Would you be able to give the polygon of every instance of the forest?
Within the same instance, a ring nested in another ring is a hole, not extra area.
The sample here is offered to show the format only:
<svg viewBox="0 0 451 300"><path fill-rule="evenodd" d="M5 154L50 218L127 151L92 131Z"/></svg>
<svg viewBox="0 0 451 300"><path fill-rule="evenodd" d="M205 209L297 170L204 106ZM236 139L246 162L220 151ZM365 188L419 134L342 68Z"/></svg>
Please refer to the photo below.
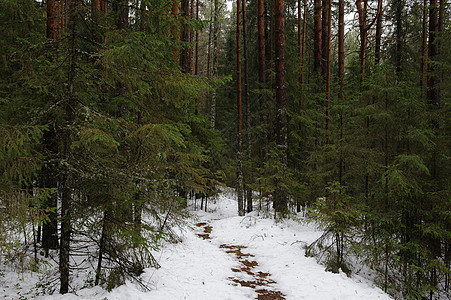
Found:
<svg viewBox="0 0 451 300"><path fill-rule="evenodd" d="M164 243L177 240L175 230L190 219L189 201L199 199L207 212L207 204L227 186L236 192L236 215L244 217L253 211L270 210L274 223L307 216L321 228L321 237L305 246L305 254L317 258L329 272L352 275L355 261L371 270L374 284L395 299L451 299L451 272L451 9L447 0L270 0L190 0L0 0L0 280L6 268L39 274L49 267L49 256L57 263L47 285L54 287L49 293L75 292L71 286L72 274L82 267L73 259L83 257L90 261L88 285L111 290L131 279L139 283L144 269L160 267L153 253Z"/></svg>

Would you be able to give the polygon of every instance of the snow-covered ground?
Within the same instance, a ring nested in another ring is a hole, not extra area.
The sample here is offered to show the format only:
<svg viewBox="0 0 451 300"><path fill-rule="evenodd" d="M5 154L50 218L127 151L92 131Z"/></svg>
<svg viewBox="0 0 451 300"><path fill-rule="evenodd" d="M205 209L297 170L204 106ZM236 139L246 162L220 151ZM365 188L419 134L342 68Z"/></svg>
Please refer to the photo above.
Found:
<svg viewBox="0 0 451 300"><path fill-rule="evenodd" d="M357 276L347 277L344 273L336 274L324 271L324 266L318 264L315 259L305 257L304 244L313 242L321 233L314 226L292 220L276 223L270 218L263 218L254 212L243 217L236 216L237 203L229 190L218 196L214 202L209 202L208 212L198 211L193 212L192 226L179 230L182 242L173 244L167 243L155 256L161 266L158 270L148 269L142 276L144 282L151 291L145 291L138 285L130 282L109 292L98 287L82 289L75 294L44 296L38 296L37 299L123 299L127 300L150 299L175 300L182 299L202 300L207 299L256 299L258 295L256 289L242 286L231 279L250 280L248 274L235 272L242 266L235 255L227 252L221 245L243 245L242 252L254 255L250 259L259 263L251 270L270 274L270 279L276 282L269 286L285 295L285 299L391 299L388 295L370 283ZM7 299L31 298L33 294L29 292L37 282L37 276L27 273L19 276L0 276L0 295ZM212 227L209 239L202 239L197 234L204 233L203 228L194 225L202 221Z"/></svg>

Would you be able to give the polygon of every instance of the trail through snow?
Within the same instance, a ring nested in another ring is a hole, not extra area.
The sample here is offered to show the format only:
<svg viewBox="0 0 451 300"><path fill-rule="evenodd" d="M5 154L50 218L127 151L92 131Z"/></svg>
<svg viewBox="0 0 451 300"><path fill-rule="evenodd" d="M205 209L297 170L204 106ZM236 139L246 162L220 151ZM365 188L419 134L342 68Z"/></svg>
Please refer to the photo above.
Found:
<svg viewBox="0 0 451 300"><path fill-rule="evenodd" d="M181 243L167 243L155 256L161 266L158 270L149 269L141 276L151 291L147 292L141 290L138 285L130 282L109 292L98 287L82 289L75 294L45 296L40 299L109 299L140 300L138 299L175 300L183 299L198 300L285 299L289 300L306 299L316 300L329 299L345 300L350 299L391 299L388 295L371 283L358 276L347 277L344 273L336 274L325 272L324 267L316 262L314 258L305 257L304 246L319 237L321 233L312 226L292 220L275 223L273 219L260 217L255 211L243 217L236 216L237 203L230 191L226 191L208 204L208 213L198 210L193 212L194 217L189 228L180 229Z"/></svg>

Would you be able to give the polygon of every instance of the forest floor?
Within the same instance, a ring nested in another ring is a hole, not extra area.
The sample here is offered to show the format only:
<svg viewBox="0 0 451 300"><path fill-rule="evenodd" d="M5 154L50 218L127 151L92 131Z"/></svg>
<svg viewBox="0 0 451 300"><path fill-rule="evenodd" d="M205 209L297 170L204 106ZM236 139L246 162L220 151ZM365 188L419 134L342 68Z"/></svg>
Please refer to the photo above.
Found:
<svg viewBox="0 0 451 300"><path fill-rule="evenodd" d="M150 291L144 291L138 284L129 282L109 292L98 287L81 289L75 294L44 296L38 296L37 299L117 299L134 300L145 299L170 300L189 299L193 300L288 299L310 299L314 300L327 299L392 299L386 294L360 275L347 276L343 273L336 274L329 272L313 258L305 256L304 246L312 242L320 236L321 232L313 225L305 222L303 217L289 219L277 223L265 213L255 211L243 217L236 216L237 203L231 191L226 191L213 200L209 200L207 212L199 210L199 203L194 210L194 203L190 203L193 217L188 227L178 229L181 242L167 244L154 254L161 267L157 270L148 268L142 276L144 283ZM7 274L0 278L0 299L21 299L34 298L32 291L39 277L28 274L12 277Z"/></svg>

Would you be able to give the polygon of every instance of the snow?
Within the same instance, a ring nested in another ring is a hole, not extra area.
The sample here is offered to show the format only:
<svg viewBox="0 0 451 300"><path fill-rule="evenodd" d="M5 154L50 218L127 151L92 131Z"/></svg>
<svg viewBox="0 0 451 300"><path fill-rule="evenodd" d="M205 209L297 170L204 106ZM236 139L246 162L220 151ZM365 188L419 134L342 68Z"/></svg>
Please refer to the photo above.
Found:
<svg viewBox="0 0 451 300"><path fill-rule="evenodd" d="M161 266L158 270L148 268L142 276L143 281L151 291L146 291L137 284L129 282L109 292L98 287L81 289L77 294L70 293L65 295L55 294L51 296L37 296L37 299L126 299L130 300L147 299L201 299L229 299L233 300L248 299L256 299L258 295L255 289L235 283L229 278L237 278L241 280L249 280L251 276L242 272L238 273L231 270L240 267L240 263L234 253L226 253L226 249L219 247L224 244L245 246L241 252L255 255L251 259L259 263L252 271L270 273L270 277L274 282L269 288L279 291L285 295L285 299L391 299L388 295L367 281L357 276L347 277L345 273L335 274L324 271L325 267L317 263L315 259L306 257L303 246L319 237L321 233L312 225L305 222L290 219L277 223L273 219L261 217L256 211L243 217L236 216L237 204L231 192L226 190L213 201L209 201L208 212L194 211L191 226L178 229L182 241L178 243L167 243L155 256ZM23 292L33 289L40 277L27 273L22 276L10 272L0 277L0 296L3 292L6 299L18 299L20 295L34 296L37 294ZM194 225L199 222L204 222L212 227L209 239L202 239L197 234L203 233L203 227ZM21 286L18 290L16 283Z"/></svg>

